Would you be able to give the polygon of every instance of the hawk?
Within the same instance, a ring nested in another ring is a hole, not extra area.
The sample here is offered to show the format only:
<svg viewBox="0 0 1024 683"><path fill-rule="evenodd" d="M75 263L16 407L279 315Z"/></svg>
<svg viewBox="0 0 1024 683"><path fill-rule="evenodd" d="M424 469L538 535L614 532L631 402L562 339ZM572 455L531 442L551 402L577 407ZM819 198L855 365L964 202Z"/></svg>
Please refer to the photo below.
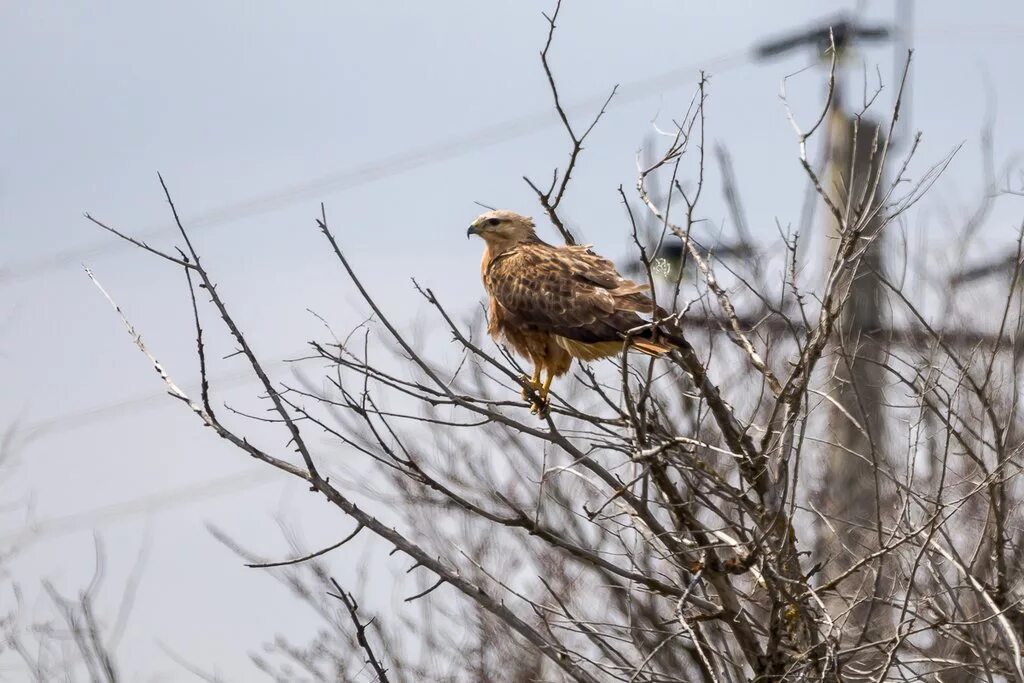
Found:
<svg viewBox="0 0 1024 683"><path fill-rule="evenodd" d="M639 314L655 314L655 304L647 294L650 287L621 277L612 262L593 252L589 246L552 246L537 237L532 219L507 210L485 212L471 223L466 236L479 235L485 243L481 269L482 280L489 297L488 332L497 341L505 343L533 364L533 375L522 379L533 391L523 390L523 398L530 401L532 413L544 416L549 408L548 394L553 378L567 373L574 359L590 361L622 353L624 345L651 356L665 355L683 341L663 322L657 328ZM657 308L659 318L667 315L664 310Z"/></svg>

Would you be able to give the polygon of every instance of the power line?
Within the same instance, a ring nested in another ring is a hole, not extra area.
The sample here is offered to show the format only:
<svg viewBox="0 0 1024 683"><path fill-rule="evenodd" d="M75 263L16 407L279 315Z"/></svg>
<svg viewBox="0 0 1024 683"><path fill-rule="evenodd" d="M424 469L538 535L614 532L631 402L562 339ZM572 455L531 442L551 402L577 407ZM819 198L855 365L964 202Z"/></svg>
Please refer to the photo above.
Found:
<svg viewBox="0 0 1024 683"><path fill-rule="evenodd" d="M11 433L17 440L17 448L23 448L36 440L89 426L94 423L117 418L126 413L157 406L167 399L168 394L166 390L145 392L132 397L46 418L21 426L15 425ZM251 368L246 368L211 377L210 382L221 389L249 384L257 379L252 373ZM267 369L287 363L289 359L281 359L262 364ZM184 388L199 391L198 383ZM171 401L166 405L174 405Z"/></svg>
<svg viewBox="0 0 1024 683"><path fill-rule="evenodd" d="M512 120L490 125L464 135L451 137L407 152L403 152L334 172L240 201L226 204L186 218L186 223L192 228L208 227L270 212L301 201L322 198L325 194L343 191L422 167L456 158L473 151L510 141L560 123L560 119L553 110L544 110ZM656 93L683 85L681 79L699 69L719 68L719 72L738 66L746 61L748 50L740 50L708 60L676 68L654 76L634 80L621 85L612 105L636 101ZM80 248L62 250L41 258L0 268L0 286L5 286L70 266L125 247L124 243L111 241ZM602 105L608 97L607 92L578 101L569 107L568 111L594 110ZM166 225L145 230L135 235L139 240L147 240L170 231L172 226Z"/></svg>
<svg viewBox="0 0 1024 683"><path fill-rule="evenodd" d="M23 531L0 536L0 545L22 546L50 537L61 536L80 531L89 530L142 515L150 514L248 490L270 482L278 476L278 471L266 467L256 470L240 472L199 483L99 507L90 510L52 518L36 522Z"/></svg>

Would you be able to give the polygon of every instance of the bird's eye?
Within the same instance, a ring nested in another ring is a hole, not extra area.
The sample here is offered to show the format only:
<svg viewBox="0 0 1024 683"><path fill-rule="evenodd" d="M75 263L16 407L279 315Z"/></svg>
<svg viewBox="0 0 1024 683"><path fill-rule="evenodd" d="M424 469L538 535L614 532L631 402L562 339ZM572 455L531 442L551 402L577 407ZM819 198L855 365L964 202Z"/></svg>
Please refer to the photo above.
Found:
<svg viewBox="0 0 1024 683"><path fill-rule="evenodd" d="M501 219L497 218L490 218L487 222L489 225L494 226L498 225L501 221Z"/></svg>

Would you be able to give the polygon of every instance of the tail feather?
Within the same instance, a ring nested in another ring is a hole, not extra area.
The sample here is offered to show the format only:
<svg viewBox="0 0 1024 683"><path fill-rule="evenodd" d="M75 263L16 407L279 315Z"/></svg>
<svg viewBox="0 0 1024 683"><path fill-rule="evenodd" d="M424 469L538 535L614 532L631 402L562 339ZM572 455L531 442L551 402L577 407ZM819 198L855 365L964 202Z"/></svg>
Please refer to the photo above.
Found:
<svg viewBox="0 0 1024 683"><path fill-rule="evenodd" d="M666 341L639 338L631 340L631 347L638 351L648 355L658 357L666 354L677 348L677 344L667 340Z"/></svg>

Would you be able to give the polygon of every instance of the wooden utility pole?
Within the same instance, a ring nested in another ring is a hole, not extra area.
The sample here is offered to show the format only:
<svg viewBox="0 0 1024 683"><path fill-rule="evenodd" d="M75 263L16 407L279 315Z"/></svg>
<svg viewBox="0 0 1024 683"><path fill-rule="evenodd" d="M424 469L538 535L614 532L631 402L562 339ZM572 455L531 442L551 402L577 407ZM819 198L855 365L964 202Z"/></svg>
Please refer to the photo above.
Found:
<svg viewBox="0 0 1024 683"><path fill-rule="evenodd" d="M846 213L841 223L830 212L826 217L826 255L830 264L844 231L862 223L865 253L849 284L848 297L831 344L829 392L833 402L829 404L827 433L830 442L817 505L828 517L836 534L819 537L818 553L826 562L824 576L829 579L880 548L883 543L882 528L891 528L891 490L884 476L888 448L883 417L886 343L883 334L883 287L879 275L884 270L885 238L878 210L885 176L878 166L884 139L877 121L854 117L837 102L828 119L829 163L826 190L832 201ZM854 628L849 632L864 642L879 641L891 633L892 623L884 597L891 592L891 576L883 570L861 576L860 603L852 607L849 622ZM870 673L883 659L881 651L865 650L844 667L844 680L870 680Z"/></svg>
<svg viewBox="0 0 1024 683"><path fill-rule="evenodd" d="M885 182L878 166L884 139L876 121L852 116L837 101L828 120L829 163L826 190L832 200L846 215L842 224L830 214L826 216L826 257L830 263L846 228L864 221L863 239L867 249L849 285L849 294L832 343L830 392L835 402L830 404L828 433L834 440L825 474L821 502L839 533L824 548L834 559L836 571L878 546L877 534L863 529L877 528L879 517L885 514L885 485L879 478L878 468L886 450L882 415L885 349L881 338L883 287L878 274L883 272L885 235L878 232L881 226L878 212L881 193L874 186Z"/></svg>
<svg viewBox="0 0 1024 683"><path fill-rule="evenodd" d="M827 168L823 175L823 188L832 203L843 212L844 220L838 222L830 212L826 217L825 263L832 263L844 230L855 224L861 226L865 246L870 242L859 267L849 284L849 294L832 344L830 393L836 402L830 404L829 434L833 440L824 473L824 487L820 502L836 525L836 535L823 548L837 570L842 570L844 556L861 554L872 543L858 529L877 526L881 489L873 462L885 450L881 415L883 374L879 365L885 350L880 346L882 286L876 274L883 271L884 235L877 234L881 226L877 211L882 193L875 187L884 185L885 174L878 169L885 140L878 123L865 116L852 114L844 105L843 63L853 42L888 40L890 33L886 27L860 25L848 20L835 20L758 46L756 54L763 59L811 45L826 62L837 61L834 94L827 121Z"/></svg>
<svg viewBox="0 0 1024 683"><path fill-rule="evenodd" d="M887 488L879 473L886 450L882 409L884 404L883 343L882 285L878 276L884 270L884 236L878 211L886 176L880 166L885 141L878 122L852 113L844 106L842 64L854 41L888 40L888 28L861 26L849 21L838 21L815 27L765 44L758 49L759 56L768 57L810 45L815 47L822 58L837 63L834 94L827 121L827 168L822 179L824 192L844 216L841 222L828 212L825 222L825 263L832 264L844 232L856 225L861 231L865 254L848 284L848 296L831 344L830 363L827 447L817 505L830 521L834 533L822 533L817 546L826 577L835 576L882 545L879 529L885 527ZM878 601L888 590L884 576L863 576L860 603L849 605L851 632L863 642L878 640L890 629L886 609ZM868 650L842 668L843 680L869 678L880 654Z"/></svg>

